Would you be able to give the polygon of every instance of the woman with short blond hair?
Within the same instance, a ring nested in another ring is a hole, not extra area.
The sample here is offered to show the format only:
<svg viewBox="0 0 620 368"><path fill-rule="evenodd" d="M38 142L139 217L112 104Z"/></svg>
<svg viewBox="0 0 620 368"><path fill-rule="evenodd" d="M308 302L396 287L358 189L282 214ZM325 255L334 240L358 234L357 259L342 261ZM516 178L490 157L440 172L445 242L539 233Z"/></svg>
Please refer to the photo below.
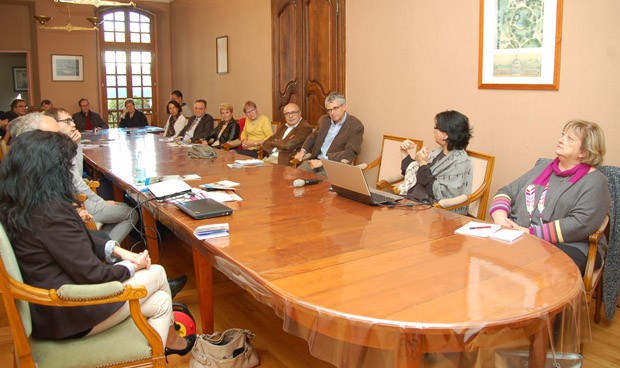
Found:
<svg viewBox="0 0 620 368"><path fill-rule="evenodd" d="M566 253L577 265L584 274L589 246L588 238L600 225L610 210L611 198L606 177L596 168L602 164L605 153L605 144L603 131L596 123L580 120L568 121L564 127L555 149L556 158L549 164L538 165L516 180L498 191L490 206L490 213L495 223L515 229L519 229L548 241ZM599 268L607 248L605 237L599 242L595 267Z"/></svg>

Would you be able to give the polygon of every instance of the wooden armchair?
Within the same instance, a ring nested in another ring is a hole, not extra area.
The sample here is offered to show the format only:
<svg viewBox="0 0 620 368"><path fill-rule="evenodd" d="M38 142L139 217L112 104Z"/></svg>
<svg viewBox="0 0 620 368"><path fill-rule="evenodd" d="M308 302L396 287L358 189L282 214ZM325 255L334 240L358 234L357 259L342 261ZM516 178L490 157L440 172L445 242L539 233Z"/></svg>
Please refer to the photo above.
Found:
<svg viewBox="0 0 620 368"><path fill-rule="evenodd" d="M262 146L260 146L257 150L258 155L258 159L264 159L266 155L266 153ZM275 134L279 128L282 123L277 121L272 121L272 123L271 124L273 133Z"/></svg>
<svg viewBox="0 0 620 368"><path fill-rule="evenodd" d="M596 295L594 320L597 325L600 321L600 311L601 311L603 295L602 291L602 279L605 262L604 258L600 268L595 269L595 263L597 254L598 244L601 237L604 233L608 239L609 237L609 230L608 226L609 222L609 216L606 216L600 227L593 233L589 237L589 249L585 272L583 278L587 301L589 303L594 295Z"/></svg>
<svg viewBox="0 0 620 368"><path fill-rule="evenodd" d="M434 207L450 210L465 206L468 206L467 214L481 220L485 220L486 214L487 204L489 197L495 157L474 151L466 150L471 160L473 173L472 186L472 192L469 196L463 195L452 198L440 200Z"/></svg>
<svg viewBox="0 0 620 368"><path fill-rule="evenodd" d="M7 314L14 343L15 367L66 367L165 367L164 348L160 336L147 322L140 309L139 299L144 298L147 293L145 287L126 285L116 282L92 285L64 285L58 289L42 289L24 284L12 247L1 224L0 227L0 289ZM100 334L75 339L55 340L39 340L31 337L32 327L28 303L60 307L69 307L111 303L129 301L131 316L120 324Z"/></svg>
<svg viewBox="0 0 620 368"><path fill-rule="evenodd" d="M403 158L403 152L400 148L401 143L408 139L416 144L416 150L423 148L423 140L393 136L388 135L384 135L383 140L381 154L374 160L365 166L364 171L366 172L378 166L376 189L389 191L398 194L398 186L404 179L401 173L401 162Z"/></svg>

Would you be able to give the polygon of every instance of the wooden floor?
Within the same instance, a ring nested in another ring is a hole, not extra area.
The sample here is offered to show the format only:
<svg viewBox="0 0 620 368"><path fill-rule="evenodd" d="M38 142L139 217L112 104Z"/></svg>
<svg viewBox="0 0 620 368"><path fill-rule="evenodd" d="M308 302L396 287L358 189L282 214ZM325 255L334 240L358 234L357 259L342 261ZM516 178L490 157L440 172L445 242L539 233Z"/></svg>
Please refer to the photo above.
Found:
<svg viewBox="0 0 620 368"><path fill-rule="evenodd" d="M215 327L219 332L232 327L247 328L255 333L256 337L253 341L261 360L261 367L273 368L316 367L331 367L333 366L315 358L309 354L306 341L282 331L282 320L275 315L272 309L258 302L251 296L220 274L216 272L215 299ZM599 325L592 324L592 342L584 343L584 367L620 367L620 314L612 321L603 320ZM162 262L171 278L186 273L190 278L184 290L176 296L175 301L187 304L195 318L199 319L195 280L193 276L193 265L190 249L168 233L164 235ZM3 308L0 311L0 367L11 367L13 358L11 338ZM169 367L188 367L189 355L184 357L170 356Z"/></svg>

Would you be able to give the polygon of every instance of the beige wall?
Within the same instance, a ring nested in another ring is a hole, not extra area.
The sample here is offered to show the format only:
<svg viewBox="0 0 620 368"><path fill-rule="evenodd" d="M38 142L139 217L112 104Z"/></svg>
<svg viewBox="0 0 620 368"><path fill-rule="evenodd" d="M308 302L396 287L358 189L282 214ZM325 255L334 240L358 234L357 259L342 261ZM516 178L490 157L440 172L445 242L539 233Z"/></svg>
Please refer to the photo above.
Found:
<svg viewBox="0 0 620 368"><path fill-rule="evenodd" d="M564 122L572 118L583 118L599 122L606 132L608 149L606 163L620 166L620 150L613 144L620 140L620 104L616 87L620 84L620 30L615 23L615 15L620 13L620 2L616 0L599 0L595 6L580 0L564 0L560 91L483 90L477 89L479 0L435 1L431 0L387 1L349 0L346 5L346 80L349 111L365 122L366 130L361 161L369 161L379 153L383 133L417 137L432 145L433 116L441 110L456 109L470 116L475 136L469 148L496 155L497 159L492 191L507 183L531 166L538 156L552 157L556 139ZM241 117L241 104L248 99L255 99L264 114L271 115L271 31L270 0L176 0L169 4L145 2L141 4L158 14L158 53L160 105L167 100L170 89L182 89L188 102L205 97L209 102L209 112L217 117L216 105L223 101L234 103L236 117ZM38 59L41 72L41 96L73 106L79 97L96 92L97 86L94 36L37 31ZM53 53L81 54L85 56L86 79L83 83L51 82L50 58ZM215 37L229 35L229 74L217 75L215 71ZM36 10L65 20L50 0L36 0ZM93 8L71 6L87 9L86 13L74 12L75 24Z"/></svg>
<svg viewBox="0 0 620 368"><path fill-rule="evenodd" d="M242 106L246 100L254 100L257 104L260 112L271 117L272 96L271 27L270 0L176 0L171 3L171 16L173 65L172 74L173 88L183 91L185 102L191 105L196 98L205 98L208 102L208 112L215 117L219 117L218 104L224 101L233 104L235 118L243 117ZM216 58L215 49L216 37L228 36L229 62L229 74L221 75L216 74Z"/></svg>
<svg viewBox="0 0 620 368"><path fill-rule="evenodd" d="M448 109L456 109L468 115L474 128L474 138L468 148L495 155L496 161L492 192L511 181L533 165L538 156L552 157L556 141L564 123L570 118L583 118L598 122L605 129L607 145L606 163L620 166L620 149L615 145L620 139L620 95L617 91L620 80L620 29L615 16L620 13L620 2L616 0L597 0L596 5L578 0L565 0L560 87L559 91L484 90L477 88L479 14L479 0L463 0L441 1L429 0L376 2L369 0L347 1L347 94L349 111L363 120L366 128L362 162L378 155L382 134L390 134L422 138L428 145L432 144L433 117L438 112Z"/></svg>
<svg viewBox="0 0 620 368"><path fill-rule="evenodd" d="M64 107L73 112L79 110L77 102L81 97L89 98L93 111L100 111L100 94L98 74L97 40L95 32L73 32L42 30L34 26L33 14L44 14L53 18L49 25L65 25L68 20L67 6L58 4L48 0L20 1L0 1L0 27L3 35L15 34L14 38L4 36L0 42L0 50L19 50L32 48L33 79L40 84L34 86L32 103L37 104L41 98L50 98L55 106ZM169 3L141 3L140 8L156 14L157 52L156 64L159 75L159 87L167 92L171 85L171 64ZM84 59L84 81L76 82L53 82L51 74L51 56L56 54L61 55L82 55ZM71 24L75 26L90 26L85 17L95 15L95 7L70 5L71 17ZM161 117L165 112L165 106L157 106ZM35 8L30 8L26 5L33 3ZM40 72L40 79L35 73Z"/></svg>
<svg viewBox="0 0 620 368"><path fill-rule="evenodd" d="M380 151L382 134L417 137L432 145L433 116L446 109L456 109L468 115L474 128L474 138L468 148L495 155L497 159L492 189L493 193L533 165L538 156L552 157L556 140L564 123L573 117L597 121L605 130L608 149L606 163L620 166L620 150L613 144L620 140L620 102L616 90L620 82L620 29L616 24L615 15L620 13L620 2L616 0L599 0L596 6L577 0L564 0L560 91L482 90L477 88L479 17L479 0L459 0L445 1L423 0L402 1L348 0L346 4L346 91L349 111L365 122L366 132L360 161L371 161ZM237 106L247 98L255 98L265 113L271 105L270 2L263 0L210 1L176 0L171 5L172 28L185 30L174 34L173 85L193 98L204 96L211 101L229 100ZM225 76L215 75L214 41L220 35L230 35L231 73Z"/></svg>
<svg viewBox="0 0 620 368"><path fill-rule="evenodd" d="M2 0L0 3L0 34L3 35L0 39L0 53L8 53L12 54L16 52L25 53L27 60L11 66L28 66L28 61L37 56L35 51L32 46L34 40L30 37L30 33L33 26L29 23L30 13L33 7L32 3L12 0ZM14 92L12 85L12 70L9 65L10 76L4 76L10 80L9 86L3 84L2 88L0 102L0 110L4 111L9 110L10 103L20 92ZM38 90L37 77L38 76L36 68L31 68L27 71L31 75L28 92L21 92L21 97L25 99L29 104L33 97L33 90Z"/></svg>

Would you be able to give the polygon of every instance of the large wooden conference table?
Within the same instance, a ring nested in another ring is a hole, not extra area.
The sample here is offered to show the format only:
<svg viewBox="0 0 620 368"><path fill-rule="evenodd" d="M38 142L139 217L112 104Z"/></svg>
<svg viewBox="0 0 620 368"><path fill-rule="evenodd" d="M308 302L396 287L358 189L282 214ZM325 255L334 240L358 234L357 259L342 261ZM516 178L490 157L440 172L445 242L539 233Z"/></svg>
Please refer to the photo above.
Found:
<svg viewBox="0 0 620 368"><path fill-rule="evenodd" d="M173 205L151 201L143 206L143 215L147 232L153 237L153 221L159 221L192 247L204 333L213 330L212 266L216 268L260 301L272 307L283 320L284 330L306 339L312 354L337 366L348 367L371 365L368 357L379 352L386 366L421 366L430 353L492 351L496 348L517 346L525 341L531 366L543 366L549 344L571 352L577 351L579 342L579 319L583 298L582 280L578 269L566 255L550 244L529 235L512 244L454 234L454 230L472 219L425 206L387 208L367 206L339 196L329 190L328 182L296 189L291 185L294 179L311 178L315 175L280 165L234 169L226 165L242 157L232 152L216 151L219 157L210 159L189 159L186 148L170 147L158 135L122 132L112 129L86 136L96 147L84 148L85 162L113 182L117 190L145 200L147 196L138 192L134 170L136 152L142 152L147 176L199 174L202 179L188 182L191 186L226 179L241 183L238 192L243 201L230 204L234 211L232 216L196 221L181 212ZM230 237L200 241L192 235L198 225L223 222L230 224ZM156 239L152 238L148 245L152 256L156 260L159 255ZM175 257L175 246L165 245L163 256ZM554 320L564 327L551 334Z"/></svg>

